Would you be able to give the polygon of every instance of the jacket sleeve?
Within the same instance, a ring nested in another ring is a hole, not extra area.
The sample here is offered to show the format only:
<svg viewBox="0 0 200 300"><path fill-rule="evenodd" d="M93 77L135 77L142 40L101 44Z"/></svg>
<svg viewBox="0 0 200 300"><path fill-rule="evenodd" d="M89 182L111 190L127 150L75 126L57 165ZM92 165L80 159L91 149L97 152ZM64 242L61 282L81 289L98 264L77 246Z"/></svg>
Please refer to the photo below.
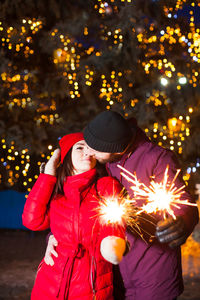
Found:
<svg viewBox="0 0 200 300"><path fill-rule="evenodd" d="M172 182L175 176L177 171L180 167L177 159L173 152L166 150L165 149L157 159L154 171L155 181L159 182L162 180L167 166L169 166L168 174L168 178L169 182ZM182 216L185 222L188 232L188 234L191 234L194 228L198 222L199 218L198 214L198 210L196 206L191 206L183 204L178 204L179 207L174 207L172 208L176 216ZM180 197L180 200L187 200L191 203L195 203L195 201L190 193L188 192L186 187L185 186L182 190L182 192L183 192ZM175 186L177 189L180 188L185 185L184 181L183 181L181 172L180 172L175 181Z"/></svg>
<svg viewBox="0 0 200 300"><path fill-rule="evenodd" d="M47 205L50 199L57 179L53 176L46 174L40 174L30 193L29 194L25 204L22 216L22 221L24 226L30 229L35 231L44 230L48 228L49 228L49 215L47 207Z"/></svg>
<svg viewBox="0 0 200 300"><path fill-rule="evenodd" d="M117 198L119 202L122 197L123 189L122 185L115 179L111 177L104 177L100 179L99 179L97 183L97 190L100 197L104 201L106 198L113 197ZM108 236L115 236L120 237L124 239L125 237L125 225L122 221L122 223L110 224L106 224L99 221L100 223L101 231L100 236L100 240Z"/></svg>

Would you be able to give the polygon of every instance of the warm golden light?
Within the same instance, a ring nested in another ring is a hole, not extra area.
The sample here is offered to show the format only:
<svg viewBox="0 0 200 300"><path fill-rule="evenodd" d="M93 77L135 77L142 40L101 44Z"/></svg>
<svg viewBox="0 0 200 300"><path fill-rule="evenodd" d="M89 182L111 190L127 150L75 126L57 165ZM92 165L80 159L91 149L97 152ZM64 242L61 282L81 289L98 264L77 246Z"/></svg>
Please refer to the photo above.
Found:
<svg viewBox="0 0 200 300"><path fill-rule="evenodd" d="M119 203L118 201L119 200L114 197L112 198L105 198L101 203L99 209L99 215L102 223L106 223L107 224L111 223L113 224L120 223L120 224L122 223L122 219L125 213L125 207L124 205Z"/></svg>

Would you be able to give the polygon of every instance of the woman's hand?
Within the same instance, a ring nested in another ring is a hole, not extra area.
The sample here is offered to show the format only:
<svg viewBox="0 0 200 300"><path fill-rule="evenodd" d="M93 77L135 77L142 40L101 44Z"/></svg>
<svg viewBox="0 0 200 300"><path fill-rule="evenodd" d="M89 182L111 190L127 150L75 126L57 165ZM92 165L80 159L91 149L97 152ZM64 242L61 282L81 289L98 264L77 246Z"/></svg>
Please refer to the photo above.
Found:
<svg viewBox="0 0 200 300"><path fill-rule="evenodd" d="M119 237L113 236L107 236L101 241L100 250L101 254L104 258L104 259L113 264L119 264L122 259L126 249L126 241L123 239Z"/></svg>
<svg viewBox="0 0 200 300"><path fill-rule="evenodd" d="M56 257L58 257L58 255L56 251L55 252L55 248L58 244L58 243L53 234L51 235L50 236L48 242L47 248L45 253L44 260L46 264L52 266L54 265L54 261L52 257L54 255Z"/></svg>
<svg viewBox="0 0 200 300"><path fill-rule="evenodd" d="M44 168L44 173L47 174L54 176L56 176L56 170L58 165L60 161L60 149L56 149L53 154L49 160L46 164Z"/></svg>

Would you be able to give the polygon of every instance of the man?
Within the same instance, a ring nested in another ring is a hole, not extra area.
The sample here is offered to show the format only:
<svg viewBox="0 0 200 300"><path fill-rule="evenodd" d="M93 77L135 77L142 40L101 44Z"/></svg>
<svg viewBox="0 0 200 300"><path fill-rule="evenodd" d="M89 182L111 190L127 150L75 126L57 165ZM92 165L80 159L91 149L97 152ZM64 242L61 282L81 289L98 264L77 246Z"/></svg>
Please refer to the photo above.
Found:
<svg viewBox="0 0 200 300"><path fill-rule="evenodd" d="M173 210L177 217L174 219L169 216L165 221L158 221L155 234L157 238L151 243L147 243L140 237L133 233L127 232L127 237L130 244L130 250L124 257L119 266L125 289L125 300L173 300L183 292L183 286L181 264L181 252L180 247L191 233L198 222L198 211L196 207L183 205ZM108 173L119 180L129 193L130 196L134 198L134 193L131 188L131 183L121 176L121 170L118 165L122 166L132 173L136 173L137 179L142 183L148 186L153 177L155 182L160 182L163 178L167 166L169 166L168 179L172 182L179 166L176 158L172 152L154 144L149 140L141 129L136 124L133 120L126 120L118 113L111 111L105 111L96 116L84 129L84 137L88 147L88 154L95 156L100 163L105 163L107 168ZM180 200L188 200L193 203L191 196L184 189ZM176 187L178 188L184 185L180 174L174 182ZM123 300L119 289L116 293L116 299ZM136 206L141 206L143 201L138 201ZM115 286L118 288L118 281Z"/></svg>

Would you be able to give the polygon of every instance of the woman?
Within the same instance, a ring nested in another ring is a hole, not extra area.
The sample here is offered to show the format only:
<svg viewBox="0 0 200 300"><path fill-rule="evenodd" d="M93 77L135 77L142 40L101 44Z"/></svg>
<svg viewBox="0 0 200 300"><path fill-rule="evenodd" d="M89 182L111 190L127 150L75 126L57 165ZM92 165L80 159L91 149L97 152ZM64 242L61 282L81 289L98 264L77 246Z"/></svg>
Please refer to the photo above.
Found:
<svg viewBox="0 0 200 300"><path fill-rule="evenodd" d="M106 177L98 178L95 157L87 155L87 146L83 138L83 133L75 133L64 136L59 142L61 150L61 163L56 176L55 169L60 154L59 149L55 151L53 156L46 165L44 174L40 174L27 199L24 209L23 216L23 224L31 230L43 230L50 228L58 243L57 249L58 257L54 259L54 266L47 265L43 259L39 266L31 298L32 300L75 299L88 300L92 299L103 300L109 300L113 299L112 272L112 263L116 264L120 262L125 249L124 233L124 228L120 226L102 225L99 220L98 215L98 208L101 197L118 196L121 190L121 186L116 180L111 177Z"/></svg>

